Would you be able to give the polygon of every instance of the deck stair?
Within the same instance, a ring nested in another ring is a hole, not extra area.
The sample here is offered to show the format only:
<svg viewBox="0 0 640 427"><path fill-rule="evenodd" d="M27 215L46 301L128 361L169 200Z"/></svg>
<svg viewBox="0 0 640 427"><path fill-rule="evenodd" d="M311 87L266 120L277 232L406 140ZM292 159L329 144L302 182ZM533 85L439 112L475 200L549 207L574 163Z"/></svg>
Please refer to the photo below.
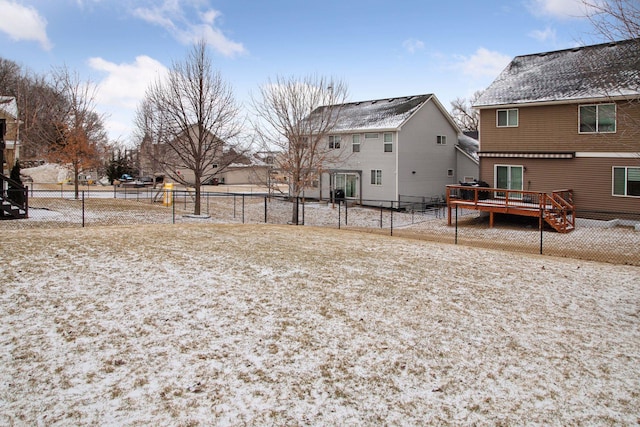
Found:
<svg viewBox="0 0 640 427"><path fill-rule="evenodd" d="M490 224L492 228L494 213L500 213L534 217L538 217L547 224L559 233L569 233L575 229L575 206L573 200L573 190L556 190L549 194L538 192L492 188L464 185L448 185L446 198L449 215L449 225L451 225L452 217L452 208L459 207L465 209L484 211L490 213Z"/></svg>
<svg viewBox="0 0 640 427"><path fill-rule="evenodd" d="M0 220L11 219L21 219L28 218L28 192L27 188L5 176L0 174L0 183L1 187L0 196Z"/></svg>

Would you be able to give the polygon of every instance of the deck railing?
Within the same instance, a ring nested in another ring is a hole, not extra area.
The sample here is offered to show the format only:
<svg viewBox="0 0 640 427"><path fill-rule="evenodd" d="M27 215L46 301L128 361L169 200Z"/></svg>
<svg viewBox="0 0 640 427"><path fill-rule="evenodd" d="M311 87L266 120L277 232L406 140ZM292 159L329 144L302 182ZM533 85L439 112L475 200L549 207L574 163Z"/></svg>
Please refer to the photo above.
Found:
<svg viewBox="0 0 640 427"><path fill-rule="evenodd" d="M515 190L465 185L447 185L446 200L448 206L452 202L463 204L471 204L475 206L489 204L497 204L508 207L529 207L534 208L539 207L546 195L546 193L521 190Z"/></svg>
<svg viewBox="0 0 640 427"><path fill-rule="evenodd" d="M493 212L531 216L539 216L557 230L561 232L567 232L575 229L575 208L573 204L573 191L569 189L557 190L550 194L539 192L484 187L466 184L468 185L448 185L446 193L446 200L449 211L449 224L451 224L451 209L453 205L468 209L487 211L491 213L490 224L493 225Z"/></svg>

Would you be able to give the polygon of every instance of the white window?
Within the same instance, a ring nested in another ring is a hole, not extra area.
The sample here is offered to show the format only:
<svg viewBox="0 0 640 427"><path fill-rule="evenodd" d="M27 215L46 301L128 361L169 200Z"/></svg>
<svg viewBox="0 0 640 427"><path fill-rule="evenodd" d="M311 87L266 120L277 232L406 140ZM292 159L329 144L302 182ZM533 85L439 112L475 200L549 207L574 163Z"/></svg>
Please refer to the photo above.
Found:
<svg viewBox="0 0 640 427"><path fill-rule="evenodd" d="M447 169L447 176L449 177L453 177L454 175L454 170L452 169Z"/></svg>
<svg viewBox="0 0 640 427"><path fill-rule="evenodd" d="M446 135L438 135L436 139L436 144L439 145L446 145Z"/></svg>
<svg viewBox="0 0 640 427"><path fill-rule="evenodd" d="M352 135L352 152L360 152L360 136L359 134L356 134Z"/></svg>
<svg viewBox="0 0 640 427"><path fill-rule="evenodd" d="M384 152L393 152L393 134L391 133L384 133L383 137L384 145Z"/></svg>
<svg viewBox="0 0 640 427"><path fill-rule="evenodd" d="M377 133L365 133L365 139L377 139L379 138L379 134Z"/></svg>
<svg viewBox="0 0 640 427"><path fill-rule="evenodd" d="M371 184L374 185L378 185L378 186L382 185L382 171L380 170L371 170Z"/></svg>
<svg viewBox="0 0 640 427"><path fill-rule="evenodd" d="M613 167L613 195L620 196L631 196L636 197L640 196L640 167Z"/></svg>
<svg viewBox="0 0 640 427"><path fill-rule="evenodd" d="M332 149L339 149L340 147L340 136L338 135L331 135L327 138L329 138L329 148Z"/></svg>
<svg viewBox="0 0 640 427"><path fill-rule="evenodd" d="M497 110L497 127L518 127L518 109L505 109L503 110Z"/></svg>
<svg viewBox="0 0 640 427"><path fill-rule="evenodd" d="M616 132L616 104L610 104L584 105L579 105L579 133L612 133Z"/></svg>

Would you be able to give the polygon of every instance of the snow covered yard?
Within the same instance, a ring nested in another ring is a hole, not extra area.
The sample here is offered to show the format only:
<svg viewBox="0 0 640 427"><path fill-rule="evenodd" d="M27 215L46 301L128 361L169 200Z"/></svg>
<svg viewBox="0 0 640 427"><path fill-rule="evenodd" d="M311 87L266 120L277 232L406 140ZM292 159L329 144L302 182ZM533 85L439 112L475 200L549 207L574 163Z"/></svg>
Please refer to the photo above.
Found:
<svg viewBox="0 0 640 427"><path fill-rule="evenodd" d="M640 422L640 268L488 250L325 228L260 225L154 225L73 229L3 230L3 247L10 248L0 268L0 348L0 425L428 425L628 425Z"/></svg>

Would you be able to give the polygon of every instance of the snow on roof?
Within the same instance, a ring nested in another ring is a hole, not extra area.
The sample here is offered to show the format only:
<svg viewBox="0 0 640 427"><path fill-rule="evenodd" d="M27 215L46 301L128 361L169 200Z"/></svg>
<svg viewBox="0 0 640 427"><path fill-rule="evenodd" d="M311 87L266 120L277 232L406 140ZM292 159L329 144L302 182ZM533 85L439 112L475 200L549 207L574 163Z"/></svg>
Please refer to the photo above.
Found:
<svg viewBox="0 0 640 427"><path fill-rule="evenodd" d="M478 150L479 152L479 141L470 136L463 134L458 134L458 147L467 154L475 160L479 161Z"/></svg>
<svg viewBox="0 0 640 427"><path fill-rule="evenodd" d="M393 98L348 103L339 105L341 109L340 114L340 118L334 130L336 131L373 130L382 130L399 128L411 115L425 103L432 98L432 94L419 95ZM326 108L334 108L339 106L324 106L318 108L311 113L311 117Z"/></svg>
<svg viewBox="0 0 640 427"><path fill-rule="evenodd" d="M15 119L18 117L18 110L17 103L15 97L7 96L0 96L0 111L1 111Z"/></svg>
<svg viewBox="0 0 640 427"><path fill-rule="evenodd" d="M474 106L478 108L500 105L539 102L562 101L619 96L640 95L640 39L632 39L613 43L609 43L515 57L512 61L483 93Z"/></svg>

